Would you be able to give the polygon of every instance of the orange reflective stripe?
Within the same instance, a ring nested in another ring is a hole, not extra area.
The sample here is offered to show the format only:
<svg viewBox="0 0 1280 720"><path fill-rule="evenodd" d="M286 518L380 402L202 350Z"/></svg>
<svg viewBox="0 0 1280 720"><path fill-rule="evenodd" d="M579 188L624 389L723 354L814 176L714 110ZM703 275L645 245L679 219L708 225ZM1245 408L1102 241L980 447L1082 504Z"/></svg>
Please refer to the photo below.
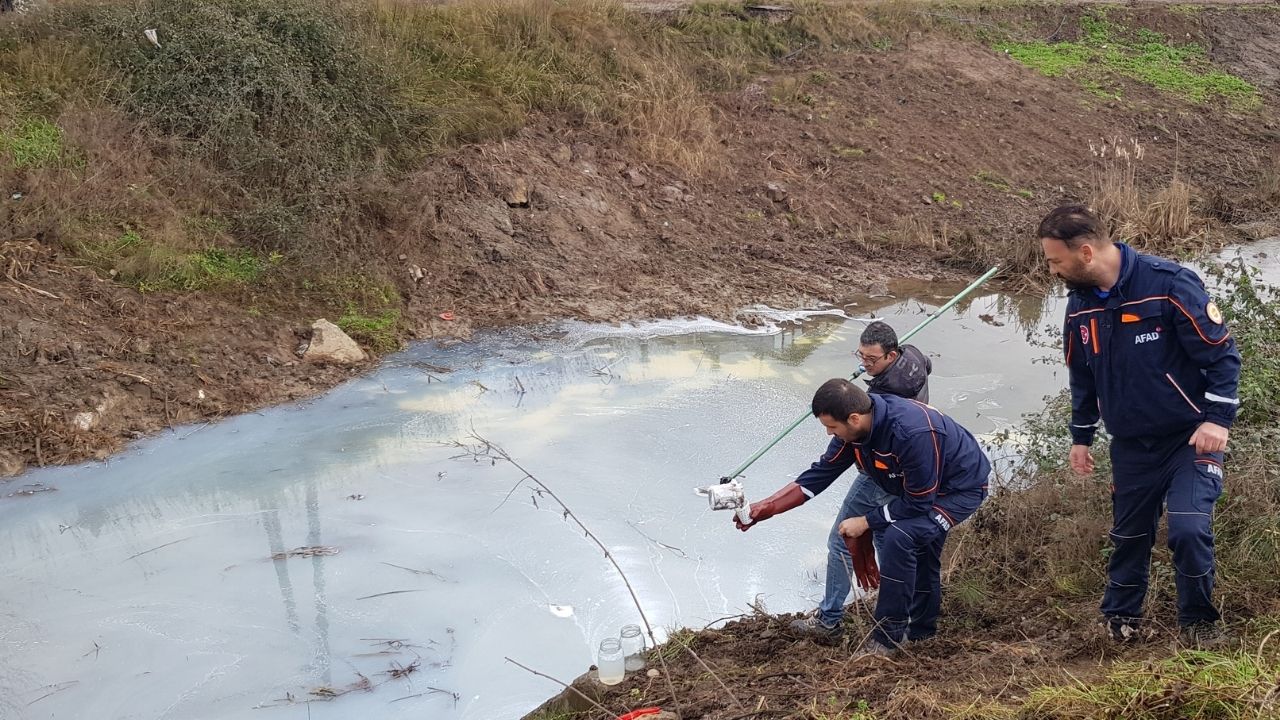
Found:
<svg viewBox="0 0 1280 720"><path fill-rule="evenodd" d="M1091 332L1091 337L1094 354L1096 355L1100 354L1099 343L1097 333L1097 325L1096 318L1090 318Z"/></svg>
<svg viewBox="0 0 1280 720"><path fill-rule="evenodd" d="M926 495L937 490L940 486L941 466L941 460L940 447L938 443L937 434L929 414L929 406L914 400L912 400L924 413L928 425L930 430L930 435L935 451L935 477L933 485L924 491L918 492L907 491L909 495L916 496L921 496ZM906 489L907 484L904 470L903 477L903 487Z"/></svg>

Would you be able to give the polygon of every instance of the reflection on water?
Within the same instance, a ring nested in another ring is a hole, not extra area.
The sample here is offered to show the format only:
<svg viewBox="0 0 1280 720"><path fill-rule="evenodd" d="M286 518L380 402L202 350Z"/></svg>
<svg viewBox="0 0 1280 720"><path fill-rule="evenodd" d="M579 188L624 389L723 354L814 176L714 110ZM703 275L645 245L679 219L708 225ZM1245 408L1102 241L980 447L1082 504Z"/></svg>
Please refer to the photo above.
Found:
<svg viewBox="0 0 1280 720"><path fill-rule="evenodd" d="M502 662L505 655L567 680L585 670L598 641L637 619L623 586L596 551L551 507L519 482L521 473L457 445L474 434L498 444L553 488L612 550L658 627L697 626L743 611L758 595L774 612L808 609L818 596L826 533L844 485L744 536L732 528L729 513L711 513L691 489L725 474L798 415L823 379L849 374L862 317L880 316L904 333L952 291L930 287L905 300L885 299L773 329L744 332L708 323L667 323L615 329L569 324L557 331L493 334L450 350L421 345L321 398L204 427L178 429L104 463L41 471L23 479L59 487L59 492L0 501L0 718L515 718L555 691L554 686ZM1043 324L1058 325L1059 302L986 294L955 308L914 339L934 359L933 402L981 435L1006 429L1066 383L1057 363L1032 362L1055 351L1028 343ZM758 499L801 471L826 445L817 422L804 424L748 471L747 494Z"/></svg>

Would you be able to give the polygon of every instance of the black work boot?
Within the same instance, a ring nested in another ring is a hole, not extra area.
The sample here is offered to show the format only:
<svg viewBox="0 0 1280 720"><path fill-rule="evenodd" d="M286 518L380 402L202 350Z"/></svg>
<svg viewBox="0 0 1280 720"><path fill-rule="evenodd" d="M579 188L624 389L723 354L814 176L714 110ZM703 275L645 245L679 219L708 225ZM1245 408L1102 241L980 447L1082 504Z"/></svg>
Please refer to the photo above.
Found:
<svg viewBox="0 0 1280 720"><path fill-rule="evenodd" d="M1113 617L1107 619L1107 627L1109 635L1114 642L1121 643L1127 643L1134 642L1140 639L1140 631L1139 620L1135 618L1125 618Z"/></svg>
<svg viewBox="0 0 1280 720"><path fill-rule="evenodd" d="M796 636L808 639L824 644L838 644L843 636L843 627L841 623L831 626L823 624L817 611L813 611L803 618L791 622L788 626L790 633Z"/></svg>

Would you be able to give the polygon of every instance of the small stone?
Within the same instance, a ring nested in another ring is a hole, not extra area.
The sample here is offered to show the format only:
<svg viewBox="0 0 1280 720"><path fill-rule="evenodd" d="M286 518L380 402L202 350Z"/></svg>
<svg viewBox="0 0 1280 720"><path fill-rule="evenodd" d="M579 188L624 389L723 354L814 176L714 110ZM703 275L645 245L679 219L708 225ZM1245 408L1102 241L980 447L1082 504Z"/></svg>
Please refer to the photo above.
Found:
<svg viewBox="0 0 1280 720"><path fill-rule="evenodd" d="M641 188L645 186L647 182L646 177L636 169L628 169L625 173L626 178L631 187L637 188Z"/></svg>
<svg viewBox="0 0 1280 720"><path fill-rule="evenodd" d="M528 207L529 203L529 190L527 181L522 177L516 179L512 187L505 196L505 201L509 207Z"/></svg>
<svg viewBox="0 0 1280 720"><path fill-rule="evenodd" d="M655 669L649 669L646 674L647 677L652 679L660 677L660 672Z"/></svg>
<svg viewBox="0 0 1280 720"><path fill-rule="evenodd" d="M682 201L684 198L684 192L678 187L670 185L666 185L661 187L660 191L664 199L670 201Z"/></svg>
<svg viewBox="0 0 1280 720"><path fill-rule="evenodd" d="M399 254L398 256L398 260L403 261L407 260L407 255L405 254Z"/></svg>
<svg viewBox="0 0 1280 720"><path fill-rule="evenodd" d="M788 196L786 188L776 183L766 183L765 189L767 197L774 202L782 202L786 200Z"/></svg>
<svg viewBox="0 0 1280 720"><path fill-rule="evenodd" d="M559 165L566 165L572 161L573 157L572 149L567 145L560 145L551 153L551 159Z"/></svg>

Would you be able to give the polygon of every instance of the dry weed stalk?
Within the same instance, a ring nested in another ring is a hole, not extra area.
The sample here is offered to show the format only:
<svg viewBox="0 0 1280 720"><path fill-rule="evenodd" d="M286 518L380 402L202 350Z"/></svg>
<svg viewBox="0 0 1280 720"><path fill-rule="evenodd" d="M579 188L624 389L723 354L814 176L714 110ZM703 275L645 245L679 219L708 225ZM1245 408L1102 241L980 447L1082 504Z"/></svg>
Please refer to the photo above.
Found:
<svg viewBox="0 0 1280 720"><path fill-rule="evenodd" d="M1089 143L1090 151L1100 164L1094 171L1094 189L1090 204L1111 226L1114 237L1146 249L1182 244L1200 235L1206 222L1192 210L1193 188L1181 178L1176 161L1173 175L1168 184L1150 196L1138 187L1138 169L1145 156L1145 148L1137 139L1114 137L1099 144Z"/></svg>
<svg viewBox="0 0 1280 720"><path fill-rule="evenodd" d="M585 537L599 548L622 580L640 616L653 647L659 646L652 626L632 584L608 548L576 515L560 497L546 484L521 465L503 449L473 432L470 437L478 443L480 447L471 447L461 443L454 443L476 458L487 457L491 460L502 459L521 472L523 476L512 489L508 496L527 480L537 486L537 494L548 496L560 507L564 520L570 520L584 533ZM688 645L682 648L718 683L736 708L742 711L746 709L717 673ZM679 701L667 662L662 653L658 651L657 656L663 668L663 675L674 703L679 711Z"/></svg>

